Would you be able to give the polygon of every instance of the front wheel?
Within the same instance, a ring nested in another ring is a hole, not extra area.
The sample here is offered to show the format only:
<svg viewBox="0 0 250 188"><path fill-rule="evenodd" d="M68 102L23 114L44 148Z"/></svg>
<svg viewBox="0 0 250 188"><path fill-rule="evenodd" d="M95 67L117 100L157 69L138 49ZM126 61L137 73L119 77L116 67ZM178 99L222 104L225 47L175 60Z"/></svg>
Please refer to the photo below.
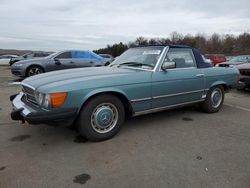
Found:
<svg viewBox="0 0 250 188"><path fill-rule="evenodd" d="M44 70L39 66L33 65L35 66L32 66L27 69L26 76L29 77L35 75L40 74L44 72Z"/></svg>
<svg viewBox="0 0 250 188"><path fill-rule="evenodd" d="M224 88L221 86L217 86L210 88L210 89L207 94L205 101L200 104L201 109L205 112L210 113L214 113L219 111L223 104L224 98Z"/></svg>
<svg viewBox="0 0 250 188"><path fill-rule="evenodd" d="M84 137L91 141L102 141L111 138L119 132L120 128L124 121L125 116L125 112L124 107L121 101L116 97L112 95L104 94L95 97L89 101L87 103L80 112L77 122L77 126L80 134Z"/></svg>

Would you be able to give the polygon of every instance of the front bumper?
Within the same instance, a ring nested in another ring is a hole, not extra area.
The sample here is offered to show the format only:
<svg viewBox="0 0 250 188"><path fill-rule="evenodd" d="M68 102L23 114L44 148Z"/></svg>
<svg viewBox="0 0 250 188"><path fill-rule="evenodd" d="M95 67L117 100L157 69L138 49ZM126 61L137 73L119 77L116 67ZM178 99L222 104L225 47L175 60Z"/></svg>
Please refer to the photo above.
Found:
<svg viewBox="0 0 250 188"><path fill-rule="evenodd" d="M250 76L245 76L241 75L240 78L240 82L244 84L244 87L250 87Z"/></svg>
<svg viewBox="0 0 250 188"><path fill-rule="evenodd" d="M42 109L26 101L24 95L21 91L19 94L15 96L11 96L10 99L12 101L13 109L11 113L11 117L13 121L14 120L26 121L31 124L38 124L42 123L51 124L57 123L59 122L63 124L69 124L70 121L72 123L75 119L76 118L78 109L76 108L58 109L54 109L49 111L44 109Z"/></svg>
<svg viewBox="0 0 250 188"><path fill-rule="evenodd" d="M23 69L18 68L11 66L11 73L16 76L23 77L25 77L25 70Z"/></svg>

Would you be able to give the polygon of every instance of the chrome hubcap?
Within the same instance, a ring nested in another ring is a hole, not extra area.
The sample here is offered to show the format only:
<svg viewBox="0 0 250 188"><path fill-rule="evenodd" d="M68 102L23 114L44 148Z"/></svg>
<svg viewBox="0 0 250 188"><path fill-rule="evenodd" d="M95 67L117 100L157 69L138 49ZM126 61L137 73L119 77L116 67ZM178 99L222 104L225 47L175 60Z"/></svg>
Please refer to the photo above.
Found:
<svg viewBox="0 0 250 188"><path fill-rule="evenodd" d="M33 67L35 68L31 68L29 71L29 76L36 75L42 73L41 69L37 67Z"/></svg>
<svg viewBox="0 0 250 188"><path fill-rule="evenodd" d="M109 103L104 103L99 105L98 105L94 110L91 116L91 125L94 130L99 133L106 133L110 131L116 126L118 119L118 111L116 107L113 104Z"/></svg>
<svg viewBox="0 0 250 188"><path fill-rule="evenodd" d="M217 89L214 89L211 95L212 106L215 108L218 108L220 105L222 101L222 93L220 89L219 88L215 88Z"/></svg>

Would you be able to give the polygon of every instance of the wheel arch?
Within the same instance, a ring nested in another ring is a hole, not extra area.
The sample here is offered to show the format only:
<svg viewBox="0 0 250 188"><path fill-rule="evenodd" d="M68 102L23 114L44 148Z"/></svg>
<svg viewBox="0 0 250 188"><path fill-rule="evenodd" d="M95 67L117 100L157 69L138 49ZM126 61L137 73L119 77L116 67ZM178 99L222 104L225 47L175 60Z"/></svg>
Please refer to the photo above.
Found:
<svg viewBox="0 0 250 188"><path fill-rule="evenodd" d="M78 113L83 109L87 102L88 102L95 97L101 95L107 94L115 96L120 99L122 103L124 106L126 115L131 116L132 116L133 112L133 109L131 104L126 94L123 92L119 90L111 89L107 89L105 90L95 90L91 92L82 99L81 105L79 109Z"/></svg>
<svg viewBox="0 0 250 188"><path fill-rule="evenodd" d="M44 73L45 71L45 69L42 65L38 64L32 64L28 66L27 65L25 72L25 76L27 76L27 71L31 68L29 67L36 66L40 67L43 71Z"/></svg>
<svg viewBox="0 0 250 188"><path fill-rule="evenodd" d="M225 92L227 92L230 88L230 87L226 82L222 81L217 81L213 83L210 87L211 88L217 86L222 86Z"/></svg>

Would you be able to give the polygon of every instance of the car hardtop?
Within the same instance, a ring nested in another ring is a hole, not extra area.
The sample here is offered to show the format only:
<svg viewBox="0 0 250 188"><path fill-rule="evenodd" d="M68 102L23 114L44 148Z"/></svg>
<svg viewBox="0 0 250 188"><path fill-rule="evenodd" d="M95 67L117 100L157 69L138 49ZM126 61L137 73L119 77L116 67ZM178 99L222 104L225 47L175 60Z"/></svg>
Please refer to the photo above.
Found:
<svg viewBox="0 0 250 188"><path fill-rule="evenodd" d="M142 45L134 46L130 47L133 48L148 47L163 47L178 48L193 48L191 46L185 45L180 45L166 44L150 44L148 45Z"/></svg>
<svg viewBox="0 0 250 188"><path fill-rule="evenodd" d="M202 53L197 49L187 45L181 45L165 44L156 44L154 45L144 45L134 46L130 48L135 48L152 47L161 47L178 48L183 48L187 49L187 48L192 50L197 66L197 68L208 68L213 66L209 63L205 62L203 56L202 58Z"/></svg>

